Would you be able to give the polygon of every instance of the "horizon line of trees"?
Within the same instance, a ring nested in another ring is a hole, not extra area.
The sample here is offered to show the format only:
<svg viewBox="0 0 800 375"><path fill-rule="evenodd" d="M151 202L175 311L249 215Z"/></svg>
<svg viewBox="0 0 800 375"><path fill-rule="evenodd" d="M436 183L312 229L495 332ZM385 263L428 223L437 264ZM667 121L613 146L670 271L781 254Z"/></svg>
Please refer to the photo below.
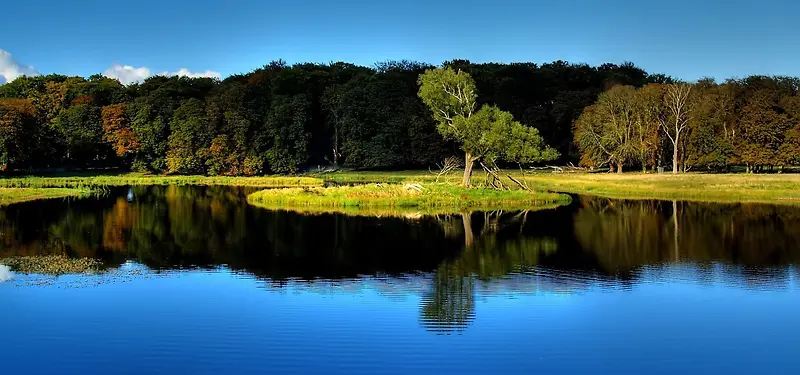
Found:
<svg viewBox="0 0 800 375"><path fill-rule="evenodd" d="M439 131L445 123L420 96L420 75L438 67L411 61L383 62L369 68L346 63L288 65L278 60L246 74L237 74L224 79L153 76L142 82L126 86L117 81L97 74L87 78L52 75L19 78L0 86L0 164L4 169L24 171L51 168L113 167L158 173L229 175L255 175L267 173L294 173L323 164L363 169L424 168L467 149L460 136L444 136ZM665 99L675 80L662 74L650 74L630 63L593 66L559 61L548 63L475 64L465 60L451 60L440 66L467 73L475 83L471 107L492 110L491 123L535 128L542 140L532 143L551 146L560 163L579 162L588 166L654 166L670 160L669 128L634 130L634 126L653 127L655 121L609 125L608 117L623 113L657 121L672 121ZM796 78L757 76L718 85L708 80L692 85L685 106L685 125L675 143L681 171L696 167L722 168L739 163L751 165L755 171L766 166L797 162L793 144L800 112L793 107L798 86ZM653 115L640 112L641 103L627 96L661 100ZM621 141L610 142L612 131L627 132ZM610 97L619 108L603 111ZM631 140L639 136L639 147Z"/></svg>

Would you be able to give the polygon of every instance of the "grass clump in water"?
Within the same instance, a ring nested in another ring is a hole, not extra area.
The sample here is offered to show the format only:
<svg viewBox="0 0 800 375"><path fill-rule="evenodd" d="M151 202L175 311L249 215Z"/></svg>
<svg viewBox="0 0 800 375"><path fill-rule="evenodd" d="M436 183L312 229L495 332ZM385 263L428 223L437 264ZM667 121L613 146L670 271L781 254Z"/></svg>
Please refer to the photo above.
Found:
<svg viewBox="0 0 800 375"><path fill-rule="evenodd" d="M329 211L346 211L355 208L423 208L422 212L451 213L469 209L531 209L543 206L550 206L569 203L569 196L551 193L536 193L520 190L505 191L475 188L466 188L444 184L374 184L325 188L317 187L262 190L248 196L248 202L261 207L272 209L287 209L300 211L334 209Z"/></svg>
<svg viewBox="0 0 800 375"><path fill-rule="evenodd" d="M15 257L0 259L0 263L9 267L15 272L27 274L41 274L54 275L94 273L102 268L102 262L94 259L86 258L72 258L62 255L49 255L47 256L31 256Z"/></svg>
<svg viewBox="0 0 800 375"><path fill-rule="evenodd" d="M693 172L674 175L670 173L658 174L630 173L617 174L599 173L552 173L548 171L521 173L510 169L508 172L517 179L527 183L532 189L567 193L592 195L620 199L652 199L721 202L766 203L800 205L800 174L718 174ZM318 175L329 181L339 183L362 183L388 181L398 183L413 181L422 182L432 182L437 178L428 171L396 171L392 172L343 172ZM458 173L440 177L439 182L457 184L461 177ZM480 183L481 177L477 175L473 178L473 183ZM512 185L512 181L505 181L508 185Z"/></svg>

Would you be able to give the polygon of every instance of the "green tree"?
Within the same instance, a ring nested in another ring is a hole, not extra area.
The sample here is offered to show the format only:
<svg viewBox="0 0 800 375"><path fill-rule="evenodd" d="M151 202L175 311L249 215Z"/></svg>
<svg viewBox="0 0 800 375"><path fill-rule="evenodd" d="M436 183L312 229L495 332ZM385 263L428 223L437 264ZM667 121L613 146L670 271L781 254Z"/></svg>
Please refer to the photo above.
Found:
<svg viewBox="0 0 800 375"><path fill-rule="evenodd" d="M0 99L0 154L0 169L5 170L8 168L15 168L27 166L31 152L31 142L33 134L36 132L36 122L35 109L28 99Z"/></svg>
<svg viewBox="0 0 800 375"><path fill-rule="evenodd" d="M340 135L343 121L343 105L344 89L343 85L332 85L325 89L322 99L322 105L328 114L329 118L329 122L332 134L332 161L335 167L339 165L339 159L342 155L341 148L341 139Z"/></svg>
<svg viewBox="0 0 800 375"><path fill-rule="evenodd" d="M582 152L581 164L598 167L606 164L616 166L617 172L621 173L624 165L639 157L637 149L637 142L641 143L645 141L637 138L637 123L636 90L631 86L616 86L600 95L596 104L586 108L583 113L575 123L574 132L575 141ZM638 121L648 121L642 117ZM645 123L639 125L646 127Z"/></svg>
<svg viewBox="0 0 800 375"><path fill-rule="evenodd" d="M474 81L469 74L448 67L426 71L419 77L419 96L432 112L435 120L439 123L438 130L446 139L451 139L461 144L461 148L465 153L465 168L462 184L470 187L472 171L475 162L485 158L491 162L500 159L516 162L534 162L556 159L559 155L555 150L546 146L535 128L526 127L515 121L511 114L500 110L494 106L484 106L476 114L475 110L477 95Z"/></svg>
<svg viewBox="0 0 800 375"><path fill-rule="evenodd" d="M266 132L270 145L265 154L265 158L271 170L276 173L296 173L300 167L309 159L308 148L310 136L306 130L306 125L309 120L310 103L304 95L298 95L290 97L282 96L274 98L266 122Z"/></svg>
<svg viewBox="0 0 800 375"><path fill-rule="evenodd" d="M733 154L733 148L726 133L729 107L724 91L711 80L698 82L695 92L696 99L692 102L694 115L690 121L689 130L685 139L683 151L683 159L684 169L691 167L722 168L727 166Z"/></svg>
<svg viewBox="0 0 800 375"><path fill-rule="evenodd" d="M741 109L741 116L739 120L739 129L741 133L737 138L735 147L741 161L746 164L751 171L758 171L764 166L784 165L785 160L781 156L781 147L784 143L787 133L795 124L779 105L779 95L777 91L766 89L759 89L751 94L746 100L746 104Z"/></svg>
<svg viewBox="0 0 800 375"><path fill-rule="evenodd" d="M659 128L660 123L659 120L663 115L664 110L662 104L663 86L658 84L649 84L636 91L633 107L634 113L634 127L635 137L634 147L636 151L637 158L642 167L643 172L645 172L649 164L655 168L660 162L661 143Z"/></svg>
<svg viewBox="0 0 800 375"><path fill-rule="evenodd" d="M140 146L134 155L133 168L137 170L160 171L166 169L166 156L169 131L169 124L172 117L171 99L155 95L136 98L135 102L128 106L128 116L131 120L131 128Z"/></svg>
<svg viewBox="0 0 800 375"><path fill-rule="evenodd" d="M205 152L209 147L213 138L210 132L210 125L205 112L205 104L197 99L189 99L181 104L174 114L170 127L169 146L166 159L167 168L170 173L204 173L206 165L205 158Z"/></svg>
<svg viewBox="0 0 800 375"><path fill-rule="evenodd" d="M65 153L65 161L74 164L86 164L103 156L103 133L101 113L101 108L90 102L75 101L77 103L62 111L53 121L52 128L60 135Z"/></svg>

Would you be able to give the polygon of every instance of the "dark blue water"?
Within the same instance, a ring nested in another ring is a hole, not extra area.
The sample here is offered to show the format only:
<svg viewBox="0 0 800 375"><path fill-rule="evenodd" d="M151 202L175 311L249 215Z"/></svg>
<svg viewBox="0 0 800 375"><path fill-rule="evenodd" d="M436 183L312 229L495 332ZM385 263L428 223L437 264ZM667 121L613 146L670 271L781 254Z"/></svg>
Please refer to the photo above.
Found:
<svg viewBox="0 0 800 375"><path fill-rule="evenodd" d="M53 253L102 258L110 270L95 276L16 275L13 281L0 283L0 365L7 374L279 374L608 373L623 374L800 373L800 307L798 261L800 257L800 210L791 207L653 202L628 202L581 198L571 206L545 212L476 214L411 220L330 215L307 216L258 210L237 202L242 192L218 188L139 188L136 202L127 202L123 194L93 201L38 202L2 209L2 256Z"/></svg>

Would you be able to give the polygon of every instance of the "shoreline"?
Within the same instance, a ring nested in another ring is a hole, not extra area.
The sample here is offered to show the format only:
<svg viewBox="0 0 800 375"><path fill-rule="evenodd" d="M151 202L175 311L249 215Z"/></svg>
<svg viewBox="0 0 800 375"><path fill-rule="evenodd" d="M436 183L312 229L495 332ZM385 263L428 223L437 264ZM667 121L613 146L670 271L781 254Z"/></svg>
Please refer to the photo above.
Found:
<svg viewBox="0 0 800 375"><path fill-rule="evenodd" d="M521 174L517 171L508 171L511 175L525 183L538 194L558 193L588 195L614 199L645 200L672 200L729 203L757 203L787 205L800 205L800 174L713 174L695 173L677 174L645 174L634 172L619 174L593 173L545 173L541 172ZM4 205L42 199L85 196L104 186L169 185L239 186L272 189L284 188L307 189L335 189L348 186L380 183L388 186L417 183L427 186L445 185L457 189L461 174L455 173L438 178L426 170L386 172L340 172L294 176L228 177L188 176L158 176L142 174L105 175L60 177L40 177L36 176L0 178L0 205ZM517 190L505 191L494 191L503 196L493 196L483 205L507 209L517 198L512 196ZM397 201L379 203L378 206L392 207L415 206L400 196L382 198ZM260 203L267 203L275 209L281 209L291 199L260 199ZM463 206L460 202L438 203L428 202L427 206ZM363 205L357 202L346 202L342 204L324 204L331 207ZM477 175L472 179L475 185L482 183L482 177ZM309 206L308 202L294 202L293 206ZM440 192L444 194L461 194L455 190ZM471 189L474 196L482 189ZM329 184L340 186L323 187Z"/></svg>
<svg viewBox="0 0 800 375"><path fill-rule="evenodd" d="M13 204L39 200L66 198L79 198L91 195L94 192L90 189L82 188L10 188L0 187L0 206L5 206Z"/></svg>

